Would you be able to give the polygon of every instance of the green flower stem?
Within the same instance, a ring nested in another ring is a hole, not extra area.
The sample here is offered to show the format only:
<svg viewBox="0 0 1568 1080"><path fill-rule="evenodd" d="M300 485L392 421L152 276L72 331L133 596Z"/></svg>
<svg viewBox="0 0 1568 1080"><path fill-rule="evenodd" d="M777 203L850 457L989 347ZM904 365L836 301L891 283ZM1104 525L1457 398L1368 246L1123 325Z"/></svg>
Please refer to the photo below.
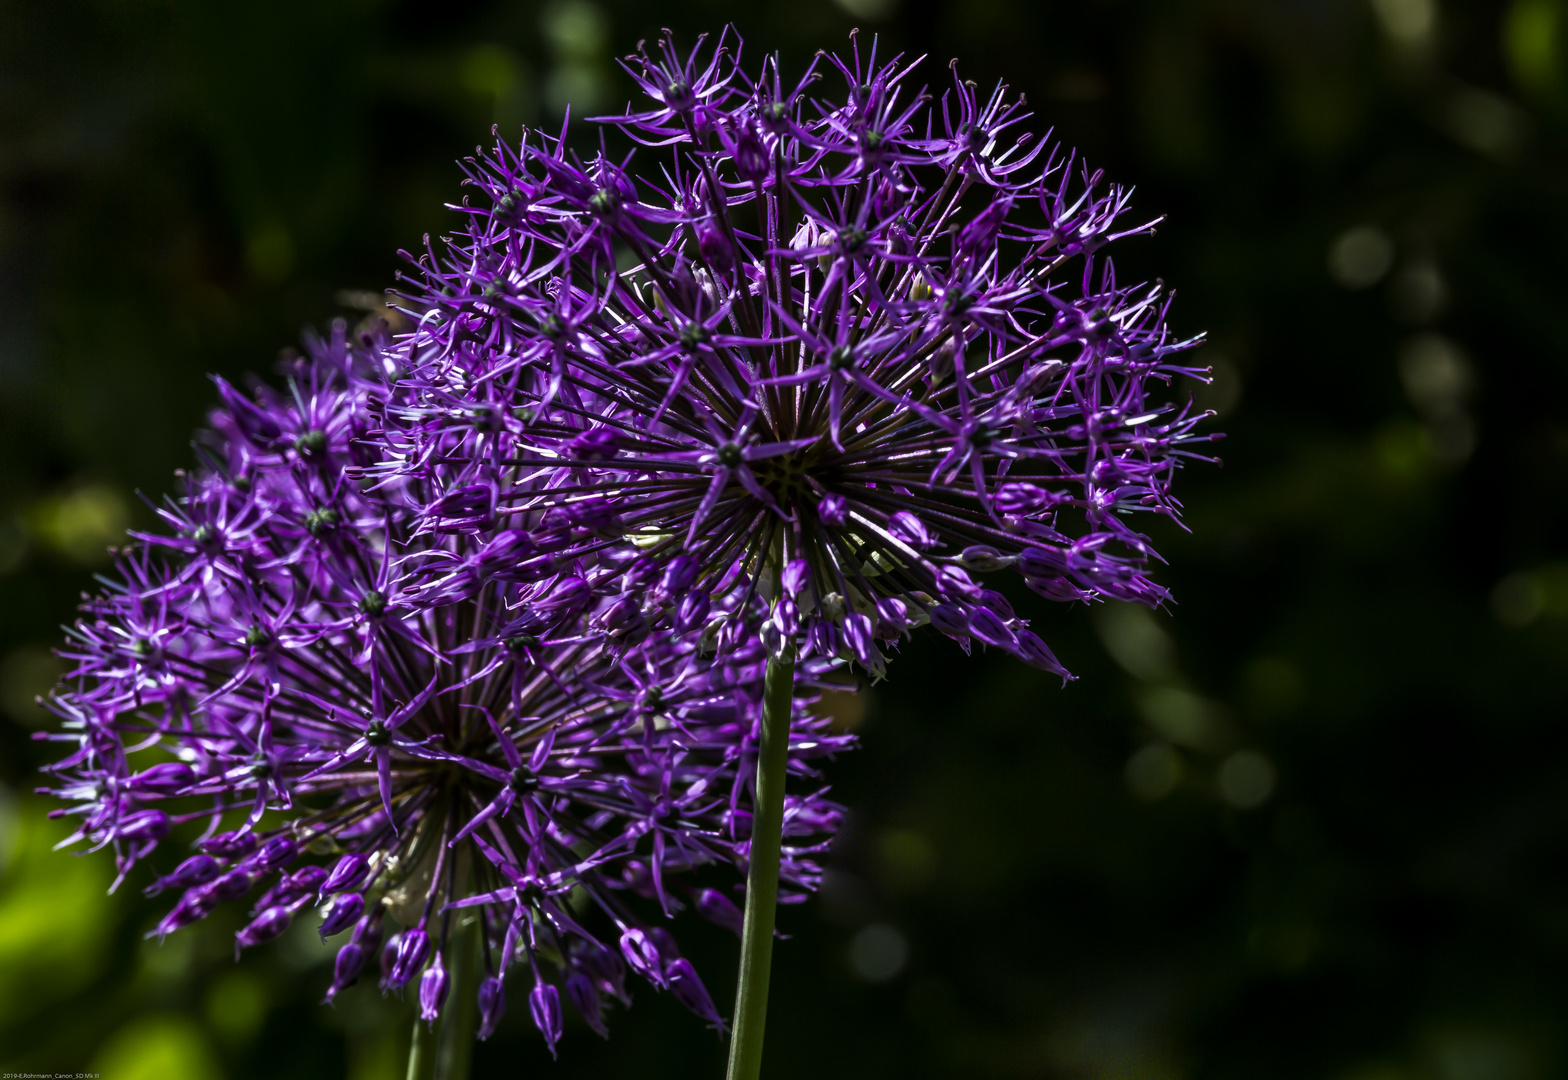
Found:
<svg viewBox="0 0 1568 1080"><path fill-rule="evenodd" d="M429 1026L416 1016L409 1053L406 1080L428 1080L435 1046L435 1037Z"/></svg>
<svg viewBox="0 0 1568 1080"><path fill-rule="evenodd" d="M477 995L480 967L480 921L473 908L457 913L452 940L451 986L440 1026L435 1075L436 1080L469 1080L478 1019Z"/></svg>
<svg viewBox="0 0 1568 1080"><path fill-rule="evenodd" d="M776 912L795 657L792 644L780 656L770 659L765 672L763 712L737 998L726 1080L757 1080L760 1073Z"/></svg>
<svg viewBox="0 0 1568 1080"><path fill-rule="evenodd" d="M433 1027L416 1017L405 1080L469 1080L473 1049L478 1022L477 985L479 980L481 937L478 916L471 910L453 912L454 920L446 952L448 957L449 991L441 1017ZM467 855L460 855L456 873L457 879L466 880L469 871ZM411 985L418 997L416 980Z"/></svg>

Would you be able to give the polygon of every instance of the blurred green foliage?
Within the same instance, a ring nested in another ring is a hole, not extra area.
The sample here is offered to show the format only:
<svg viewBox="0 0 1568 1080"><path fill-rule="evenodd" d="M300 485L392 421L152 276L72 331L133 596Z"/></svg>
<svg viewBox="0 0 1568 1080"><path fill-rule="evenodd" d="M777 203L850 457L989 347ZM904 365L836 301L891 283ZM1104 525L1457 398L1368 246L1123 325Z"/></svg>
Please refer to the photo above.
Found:
<svg viewBox="0 0 1568 1080"><path fill-rule="evenodd" d="M44 718L30 703L60 672L49 651L107 544L149 514L126 493L163 491L211 397L203 373L264 373L304 325L359 315L461 196L452 160L501 129L615 108L629 88L611 59L666 24L690 38L735 18L753 54L778 48L796 68L857 24L930 59L933 84L951 54L983 85L1004 75L1061 137L1138 190L1137 209L1169 222L1121 257L1124 277L1161 276L1178 286L1177 327L1209 330L1213 385L1176 388L1221 413L1227 464L1183 477L1192 532L1156 529L1179 603L1171 612L1054 610L1016 598L1082 679L1064 690L995 656L964 661L947 642L917 641L867 699L835 704L865 748L838 764L836 791L854 810L822 898L785 914L769 1038L771 1076L1519 1080L1568 1077L1568 557L1568 270L1568 8L1562 0L759 0L754 4L473 0L439 5L353 0L224 5L198 0L0 0L0 849L0 1070L94 1070L109 1078L398 1077L411 1011L363 987L322 1008L328 957L307 926L233 963L234 911L159 944L142 939L160 909L132 884L108 897L108 859L50 852L66 831L28 791L47 747L29 740ZM606 1045L573 1027L556 1068L582 1076L719 1076L724 1047L667 997L641 993ZM517 989L507 1026L477 1057L476 1077L551 1072ZM721 1001L733 988L734 941L698 925L682 938Z"/></svg>

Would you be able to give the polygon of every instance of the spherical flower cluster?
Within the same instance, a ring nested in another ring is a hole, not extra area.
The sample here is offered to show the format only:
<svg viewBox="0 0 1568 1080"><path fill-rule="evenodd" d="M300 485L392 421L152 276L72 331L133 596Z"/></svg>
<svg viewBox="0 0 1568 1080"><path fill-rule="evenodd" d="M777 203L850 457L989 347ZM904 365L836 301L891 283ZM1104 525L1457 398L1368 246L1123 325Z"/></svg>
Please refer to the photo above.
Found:
<svg viewBox="0 0 1568 1080"><path fill-rule="evenodd" d="M395 350L409 406L388 417L403 438L400 469L438 477L447 493L426 525L441 529L471 513L561 524L548 536L553 557L578 558L620 547L638 550L690 590L678 620L706 650L750 639L732 626L758 604L710 612L707 597L738 587L762 598L763 637L774 654L851 659L879 678L887 647L927 622L968 649L975 640L1067 677L1064 668L984 576L1010 568L1051 601L1117 599L1159 604L1167 593L1145 573L1155 554L1132 520L1137 512L1176 516L1172 477L1210 436L1194 433L1202 414L1157 393L1177 376L1206 377L1180 358L1196 342L1169 331L1164 285L1122 286L1102 248L1153 226L1122 222L1131 194L1018 128L1028 113L1000 87L987 98L957 76L938 102L912 84L913 64L861 55L820 58L798 82L786 82L774 57L750 76L723 41L682 58L667 39L627 65L653 106L603 121L658 156L658 171L602 151L584 162L559 138L535 134L470 159L465 228L440 251L429 245L404 300L419 325ZM625 559L628 580L652 565ZM832 96L810 93L824 75Z"/></svg>
<svg viewBox="0 0 1568 1080"><path fill-rule="evenodd" d="M527 962L530 1013L553 1048L561 1032L561 995L601 1034L606 1001L626 998L627 967L720 1027L724 1022L662 921L685 906L739 932L734 880L747 863L765 654L757 639L738 640L719 658L701 655L674 615L691 597L685 571L582 541L569 557L548 552L554 527L578 537L577 520L525 529L440 492L414 469L391 472L382 416L398 407L384 329L351 341L342 325L285 367L287 390L246 396L220 381L221 406L182 495L156 508L169 531L143 534L118 556L119 579L86 604L65 654L76 666L47 705L64 720L51 793L72 805L54 812L80 820L72 841L116 852L120 881L143 859L163 866L148 890L178 897L153 933L165 935L209 915L220 902L253 898L237 948L275 938L309 907L320 905L322 939L345 934L328 1000L378 963L383 990L415 984L422 1017L434 1021L448 996L454 919L478 918L485 976L477 991L484 1036L500 1019L508 968ZM797 684L789 750L796 790L787 802L783 882L796 898L817 884L820 855L842 812L822 797L810 762L850 744L810 711L807 684ZM606 590L638 580L666 606L630 604ZM704 605L733 610L742 591L705 591ZM195 842L188 858L171 852L176 840Z"/></svg>

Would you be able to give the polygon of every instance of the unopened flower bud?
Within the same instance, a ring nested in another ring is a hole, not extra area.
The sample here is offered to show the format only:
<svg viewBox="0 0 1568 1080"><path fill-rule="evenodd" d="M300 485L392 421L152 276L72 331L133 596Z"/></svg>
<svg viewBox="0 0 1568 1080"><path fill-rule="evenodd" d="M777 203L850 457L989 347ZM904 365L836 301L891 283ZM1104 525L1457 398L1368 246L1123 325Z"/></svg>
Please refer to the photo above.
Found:
<svg viewBox="0 0 1568 1080"><path fill-rule="evenodd" d="M873 624L866 615L855 613L845 616L842 629L843 640L855 660L874 677L879 678L885 675L885 662L874 641Z"/></svg>
<svg viewBox="0 0 1568 1080"><path fill-rule="evenodd" d="M928 381L931 388L938 387L952 376L955 367L956 347L954 341L950 338L931 354L928 360Z"/></svg>
<svg viewBox="0 0 1568 1080"><path fill-rule="evenodd" d="M478 989L478 1006L480 1015L479 1040L486 1040L494 1033L505 1011L506 1004L504 986L501 979L492 975L483 979Z"/></svg>
<svg viewBox="0 0 1568 1080"><path fill-rule="evenodd" d="M236 868L217 878L207 887L218 900L225 901L236 899L248 892L254 883L252 875L245 870Z"/></svg>
<svg viewBox="0 0 1568 1080"><path fill-rule="evenodd" d="M767 176L769 163L766 149L758 135L748 126L742 128L736 136L730 152L737 176L748 183L756 183Z"/></svg>
<svg viewBox="0 0 1568 1080"><path fill-rule="evenodd" d="M649 938L658 950L667 967L670 960L681 955L673 934L662 926L655 925L648 928L646 932Z"/></svg>
<svg viewBox="0 0 1568 1080"><path fill-rule="evenodd" d="M373 951L379 948L382 942L384 931L381 918L381 908L378 906L365 914L357 921L350 940L365 946L367 950Z"/></svg>
<svg viewBox="0 0 1568 1080"><path fill-rule="evenodd" d="M1017 655L1032 666L1056 674L1065 680L1074 678L1061 664L1043 640L1029 630L1017 631Z"/></svg>
<svg viewBox="0 0 1568 1080"><path fill-rule="evenodd" d="M727 928L740 935L743 929L743 912L739 907L719 890L712 888L704 888L695 895L694 902L697 911L710 921L720 926Z"/></svg>
<svg viewBox="0 0 1568 1080"><path fill-rule="evenodd" d="M600 621L604 628L612 634L622 632L633 626L643 618L638 598L633 595L626 595L611 604L600 617Z"/></svg>
<svg viewBox="0 0 1568 1080"><path fill-rule="evenodd" d="M999 511L1005 515L1026 515L1036 513L1049 505L1052 500L1048 493L1034 484L1023 482L1010 482L1000 485L994 497L994 501Z"/></svg>
<svg viewBox="0 0 1568 1080"><path fill-rule="evenodd" d="M256 874L263 874L282 867L295 859L298 853L298 847L294 840L286 836L275 836L263 843L260 849L250 856L241 864L244 869Z"/></svg>
<svg viewBox="0 0 1568 1080"><path fill-rule="evenodd" d="M878 619L877 636L885 640L892 640L909 629L908 606L901 598L888 597L877 601L876 608Z"/></svg>
<svg viewBox="0 0 1568 1080"><path fill-rule="evenodd" d="M978 607L969 612L969 628L971 633L981 641L994 646L1010 649L1015 648L1017 640L1015 635L995 613L984 607Z"/></svg>
<svg viewBox="0 0 1568 1080"><path fill-rule="evenodd" d="M938 545L938 539L912 512L900 511L891 516L888 525L888 532L894 538L918 550L928 550Z"/></svg>
<svg viewBox="0 0 1568 1080"><path fill-rule="evenodd" d="M709 614L711 603L709 595L704 591L690 592L682 599L676 611L675 624L677 631L684 634L703 624Z"/></svg>
<svg viewBox="0 0 1568 1080"><path fill-rule="evenodd" d="M680 1003L721 1032L726 1030L724 1019L717 1011L709 994L690 962L683 958L677 958L666 966L666 976L670 990Z"/></svg>
<svg viewBox="0 0 1568 1080"><path fill-rule="evenodd" d="M945 594L957 596L972 600L977 597L979 590L971 577L962 567L952 564L945 564L938 567L938 583Z"/></svg>
<svg viewBox="0 0 1568 1080"><path fill-rule="evenodd" d="M720 229L700 229L698 246L702 256L719 275L726 275L734 268L734 251L728 239Z"/></svg>
<svg viewBox="0 0 1568 1080"><path fill-rule="evenodd" d="M846 499L840 495L830 493L823 496L818 505L818 516L824 524L831 526L843 526L847 520L848 504Z"/></svg>
<svg viewBox="0 0 1568 1080"><path fill-rule="evenodd" d="M439 1016L449 988L449 977L442 961L441 951L437 950L421 978L418 991L420 1017L432 1026Z"/></svg>
<svg viewBox="0 0 1568 1080"><path fill-rule="evenodd" d="M620 439L619 433L612 428L601 427L588 430L567 441L562 447L563 456L573 459L591 462L599 462L611 460L616 457L619 451Z"/></svg>
<svg viewBox="0 0 1568 1080"><path fill-rule="evenodd" d="M387 939L381 950L379 958L380 975L379 986L383 993L393 988L392 978L396 968L397 956L401 949L403 934L394 934Z"/></svg>
<svg viewBox="0 0 1568 1080"><path fill-rule="evenodd" d="M632 928L624 931L620 940L620 951L629 966L655 985L661 988L665 986L662 959L658 949L646 931L640 929Z"/></svg>
<svg viewBox="0 0 1568 1080"><path fill-rule="evenodd" d="M250 854L259 845L259 840L254 833L237 831L217 834L200 843L199 848L202 852L222 858L239 858Z"/></svg>
<svg viewBox="0 0 1568 1080"><path fill-rule="evenodd" d="M337 953L334 964L334 978L325 995L325 1001L330 1002L344 989L355 982L367 963L371 952L365 946L351 942L342 947Z"/></svg>
<svg viewBox="0 0 1568 1080"><path fill-rule="evenodd" d="M603 1018L603 1003L599 989L595 986L594 981L584 974L575 973L566 980L565 991L568 1000L592 1030L604 1038L608 1038L608 1029Z"/></svg>
<svg viewBox="0 0 1568 1080"><path fill-rule="evenodd" d="M773 624L784 638L793 638L799 628L799 614L795 603L790 597L786 596L778 601L772 612L772 618Z"/></svg>
<svg viewBox="0 0 1568 1080"><path fill-rule="evenodd" d="M406 931L399 935L395 960L388 979L388 985L395 988L405 986L423 966L429 951L429 940L425 929L417 927Z"/></svg>
<svg viewBox="0 0 1568 1080"><path fill-rule="evenodd" d="M236 934L236 951L276 938L286 929L292 920L292 914L285 906L273 906L265 910Z"/></svg>
<svg viewBox="0 0 1568 1080"><path fill-rule="evenodd" d="M527 532L519 529L507 529L499 532L486 543L474 560L475 571L481 580L493 578L504 581L526 581L533 577L533 569L524 565L537 552L537 546Z"/></svg>
<svg viewBox="0 0 1568 1080"><path fill-rule="evenodd" d="M142 791L165 795L172 794L194 783L196 779L195 772L189 765L182 762L164 762L149 768L128 778L125 786L134 791Z"/></svg>
<svg viewBox="0 0 1568 1080"><path fill-rule="evenodd" d="M578 528L604 535L618 535L622 530L621 519L614 503L600 497L593 497L569 504L564 508L569 521Z"/></svg>
<svg viewBox="0 0 1568 1080"><path fill-rule="evenodd" d="M223 864L217 859L209 855L199 854L185 860L170 874L156 881L144 890L146 896L154 896L166 889L179 888L187 888L204 884L215 879L223 871Z"/></svg>
<svg viewBox="0 0 1568 1080"><path fill-rule="evenodd" d="M1084 598L1086 593L1065 577L1026 577L1025 583L1031 590L1051 600L1064 602Z"/></svg>
<svg viewBox="0 0 1568 1080"><path fill-rule="evenodd" d="M487 485L470 485L458 489L438 499L425 510L426 519L433 530L439 533L461 533L474 531L489 523L492 514L491 503L493 491Z"/></svg>
<svg viewBox="0 0 1568 1080"><path fill-rule="evenodd" d="M726 619L719 632L718 643L720 650L727 653L736 649L745 639L747 635L747 629L743 621L737 618Z"/></svg>
<svg viewBox="0 0 1568 1080"><path fill-rule="evenodd" d="M960 556L962 564L968 570L979 573L992 573L1009 567L1016 561L1013 557L1005 556L995 548L988 545L972 545L964 549Z"/></svg>
<svg viewBox="0 0 1568 1080"><path fill-rule="evenodd" d="M320 886L320 893L327 895L358 888L362 885L368 869L368 857L359 853L352 853L342 856Z"/></svg>
<svg viewBox="0 0 1568 1080"><path fill-rule="evenodd" d="M629 1004L630 999L624 988L625 967L619 954L614 950L602 946L590 945L578 959L581 969L593 979L595 985L603 992L612 995Z"/></svg>
<svg viewBox="0 0 1568 1080"><path fill-rule="evenodd" d="M938 604L929 611L931 625L942 633L951 637L964 637L968 635L969 623L962 610L955 605L947 604Z"/></svg>
<svg viewBox="0 0 1568 1080"><path fill-rule="evenodd" d="M333 897L323 909L323 921L317 930L323 942L354 924L362 916L365 906L364 896L356 893L342 893Z"/></svg>
<svg viewBox="0 0 1568 1080"><path fill-rule="evenodd" d="M1018 558L1019 567L1027 577L1051 578L1063 575L1068 565L1067 553L1056 548L1029 546L1022 550Z"/></svg>
<svg viewBox="0 0 1568 1080"><path fill-rule="evenodd" d="M220 901L216 895L207 889L189 889L158 924L153 933L161 938L172 932L194 923L205 917L215 909Z"/></svg>
<svg viewBox="0 0 1568 1080"><path fill-rule="evenodd" d="M557 612L576 611L586 605L591 596L591 589L583 578L576 576L566 576L556 583L544 599L535 602L540 608Z"/></svg>
<svg viewBox="0 0 1568 1080"><path fill-rule="evenodd" d="M299 899L309 894L318 892L328 875L328 871L323 867L315 865L308 865L284 877L284 882L293 899Z"/></svg>
<svg viewBox="0 0 1568 1080"><path fill-rule="evenodd" d="M532 1020L545 1039L553 1058L556 1056L556 1045L562 1034L562 1019L559 992L555 986L548 983L538 982L530 993L529 1006Z"/></svg>
<svg viewBox="0 0 1568 1080"><path fill-rule="evenodd" d="M699 569L699 564L693 556L683 554L673 557L666 566L660 579L657 591L661 597L667 600L683 594L695 583Z"/></svg>
<svg viewBox="0 0 1568 1080"><path fill-rule="evenodd" d="M811 576L809 567L804 559L793 559L786 564L781 574L781 582L785 595L794 598L798 597L811 583Z"/></svg>
<svg viewBox="0 0 1568 1080"><path fill-rule="evenodd" d="M819 656L830 657L837 655L839 648L839 636L836 628L831 622L820 621L813 624L809 633L808 638L811 653Z"/></svg>

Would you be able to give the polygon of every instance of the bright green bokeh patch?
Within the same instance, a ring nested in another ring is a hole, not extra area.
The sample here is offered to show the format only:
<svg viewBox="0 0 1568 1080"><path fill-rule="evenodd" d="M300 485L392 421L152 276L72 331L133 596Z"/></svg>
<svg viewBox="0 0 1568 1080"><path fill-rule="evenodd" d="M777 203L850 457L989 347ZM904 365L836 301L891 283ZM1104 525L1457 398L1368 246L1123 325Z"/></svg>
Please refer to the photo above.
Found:
<svg viewBox="0 0 1568 1080"><path fill-rule="evenodd" d="M200 1029L187 1018L166 1015L140 1016L111 1037L94 1060L93 1071L116 1080L218 1080L223 1074Z"/></svg>

